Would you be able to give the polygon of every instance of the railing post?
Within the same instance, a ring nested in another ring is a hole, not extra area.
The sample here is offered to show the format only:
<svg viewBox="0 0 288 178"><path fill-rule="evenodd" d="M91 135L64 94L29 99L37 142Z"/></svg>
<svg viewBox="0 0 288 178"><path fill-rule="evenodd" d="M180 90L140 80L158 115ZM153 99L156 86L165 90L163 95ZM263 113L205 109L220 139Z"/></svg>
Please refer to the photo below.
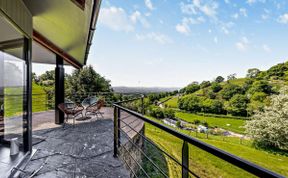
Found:
<svg viewBox="0 0 288 178"><path fill-rule="evenodd" d="M117 121L118 117L118 110L119 110L115 105L114 108L114 155L112 156L117 157L118 155L118 119Z"/></svg>
<svg viewBox="0 0 288 178"><path fill-rule="evenodd" d="M189 170L188 172L189 166L189 149L188 144L185 140L183 143L182 152L182 178L188 178L189 176Z"/></svg>
<svg viewBox="0 0 288 178"><path fill-rule="evenodd" d="M120 129L120 124L121 112L119 111L121 111L118 107L117 113L118 111L117 116L117 120L118 124L117 122L118 137L118 147L120 147L120 141L121 137L120 132L121 127Z"/></svg>
<svg viewBox="0 0 288 178"><path fill-rule="evenodd" d="M141 95L141 112L143 116L145 114L144 101L144 95Z"/></svg>

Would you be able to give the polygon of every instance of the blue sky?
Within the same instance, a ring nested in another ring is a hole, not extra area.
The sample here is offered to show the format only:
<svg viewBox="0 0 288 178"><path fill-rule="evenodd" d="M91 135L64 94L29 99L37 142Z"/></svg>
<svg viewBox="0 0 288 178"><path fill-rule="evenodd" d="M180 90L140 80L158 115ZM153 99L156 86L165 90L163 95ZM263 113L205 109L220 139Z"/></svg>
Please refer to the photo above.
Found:
<svg viewBox="0 0 288 178"><path fill-rule="evenodd" d="M96 31L88 62L95 67L96 71L111 80L113 86L145 86L182 87L193 81L211 80L219 75L226 76L235 72L239 78L245 76L247 69L255 67L264 70L277 63L284 62L288 57L287 43L288 39L288 0L246 0L241 1L231 0L182 0L103 0Z"/></svg>

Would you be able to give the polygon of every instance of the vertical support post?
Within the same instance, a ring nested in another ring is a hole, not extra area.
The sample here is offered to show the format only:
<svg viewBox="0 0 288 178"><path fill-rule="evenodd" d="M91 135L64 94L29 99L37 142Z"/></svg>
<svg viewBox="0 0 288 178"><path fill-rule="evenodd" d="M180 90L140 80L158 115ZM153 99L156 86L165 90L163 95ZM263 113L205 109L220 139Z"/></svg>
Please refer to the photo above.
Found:
<svg viewBox="0 0 288 178"><path fill-rule="evenodd" d="M120 146L121 142L120 144L121 139L121 135L119 134L121 134L120 129L120 123L121 115L121 111L118 107L117 112L117 120L118 124L117 127L118 125L117 131L118 129L118 147L120 147Z"/></svg>
<svg viewBox="0 0 288 178"><path fill-rule="evenodd" d="M118 110L119 110L118 108L114 106L114 155L112 156L117 157L118 155L118 119L117 121L118 117Z"/></svg>
<svg viewBox="0 0 288 178"><path fill-rule="evenodd" d="M32 53L32 39L24 38L24 47L23 45L24 58L26 65L27 72L26 73L26 87L24 87L24 96L23 105L24 113L25 113L23 117L23 138L24 152L32 151L32 61L31 57Z"/></svg>
<svg viewBox="0 0 288 178"><path fill-rule="evenodd" d="M4 55L1 51L0 53L0 141L1 143L4 139L4 128L5 130L4 123L4 72L5 74L4 69Z"/></svg>
<svg viewBox="0 0 288 178"><path fill-rule="evenodd" d="M189 170L188 172L189 164L189 149L188 144L185 140L183 143L182 150L182 178L188 178L189 176Z"/></svg>
<svg viewBox="0 0 288 178"><path fill-rule="evenodd" d="M145 114L144 101L144 95L141 95L141 112L143 116Z"/></svg>
<svg viewBox="0 0 288 178"><path fill-rule="evenodd" d="M65 95L64 90L64 74L63 59L58 54L56 57L55 80L55 123L58 124L63 124L64 122L64 113L58 108L58 104L63 103L64 103L64 99Z"/></svg>

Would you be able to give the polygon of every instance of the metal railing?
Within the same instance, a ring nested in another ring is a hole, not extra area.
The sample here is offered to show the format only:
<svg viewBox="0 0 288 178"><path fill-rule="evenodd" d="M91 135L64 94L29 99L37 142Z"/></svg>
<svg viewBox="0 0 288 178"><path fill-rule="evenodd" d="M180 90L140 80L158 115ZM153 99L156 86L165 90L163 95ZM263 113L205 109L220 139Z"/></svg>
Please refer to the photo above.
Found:
<svg viewBox="0 0 288 178"><path fill-rule="evenodd" d="M126 102L132 102L141 99L143 107L143 102L144 98L142 97L138 98L120 102L113 104L114 110L114 157L118 157L120 153L119 150L123 148L128 155L135 162L138 167L139 171L143 172L143 177L150 177L148 172L144 169L140 162L136 160L123 143L128 142L143 155L143 157L149 161L154 168L158 170L160 176L156 177L168 177L168 175L159 165L150 159L140 146L139 146L129 137L128 132L133 131L143 139L145 140L145 142L157 147L157 145L147 138L144 133L139 132L139 130L135 129L135 126L131 126L131 123L135 123L135 119L140 120L145 123L147 123L183 141L182 150L182 156L180 161L166 151L162 149L158 148L166 157L174 161L176 165L181 166L181 175L183 178L187 178L190 176L201 177L198 175L189 168L189 148L188 144L190 144L221 159L222 160L229 163L234 166L254 175L260 177L285 177L255 164L234 155L189 136L175 130L169 127L152 120L139 113L125 107L122 105ZM130 169L134 177L138 177L137 172L131 167L124 158L124 161L129 169ZM128 123L124 120L131 116L135 118L133 122L133 120ZM125 132L123 129L124 127L131 129ZM129 116L122 117L120 115L124 113ZM144 107L143 109L142 113L144 113ZM121 138L123 137L127 139Z"/></svg>

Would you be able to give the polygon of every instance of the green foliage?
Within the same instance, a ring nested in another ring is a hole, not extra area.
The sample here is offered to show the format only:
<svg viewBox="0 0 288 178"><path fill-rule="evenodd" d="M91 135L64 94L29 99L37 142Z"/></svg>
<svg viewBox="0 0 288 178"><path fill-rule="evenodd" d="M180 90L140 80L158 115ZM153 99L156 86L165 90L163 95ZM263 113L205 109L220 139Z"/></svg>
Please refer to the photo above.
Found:
<svg viewBox="0 0 288 178"><path fill-rule="evenodd" d="M247 106L248 100L246 96L245 95L237 94L236 94L227 102L225 107L228 113L232 114L234 116L247 116Z"/></svg>
<svg viewBox="0 0 288 178"><path fill-rule="evenodd" d="M221 91L221 95L223 99L228 100L234 96L236 94L243 94L243 91L241 87L237 85L231 84L229 84L225 86Z"/></svg>
<svg viewBox="0 0 288 178"><path fill-rule="evenodd" d="M203 81L200 85L200 87L201 89L209 87L211 85L210 81Z"/></svg>
<svg viewBox="0 0 288 178"><path fill-rule="evenodd" d="M227 76L227 81L231 80L235 80L236 78L236 73L234 73Z"/></svg>
<svg viewBox="0 0 288 178"><path fill-rule="evenodd" d="M255 78L259 75L261 71L259 69L255 68L250 68L252 69L248 69L246 77L249 78Z"/></svg>
<svg viewBox="0 0 288 178"><path fill-rule="evenodd" d="M198 96L192 95L188 95L183 97L178 101L179 108L185 110L192 112L201 112L201 110L202 98Z"/></svg>
<svg viewBox="0 0 288 178"><path fill-rule="evenodd" d="M175 117L175 111L172 109L165 108L163 109L159 107L150 107L149 111L149 115L156 118L160 119L167 118L174 119Z"/></svg>
<svg viewBox="0 0 288 178"><path fill-rule="evenodd" d="M76 100L76 98L76 97L80 97L81 98L77 98L78 99L82 100L87 97L89 93L104 92L108 92L112 91L111 87L110 82L111 81L107 80L95 71L92 66L88 66L78 70L74 70L71 76L67 76L67 86L65 86L66 90L65 92L70 99L75 100Z"/></svg>
<svg viewBox="0 0 288 178"><path fill-rule="evenodd" d="M200 85L199 84L194 82L194 83L188 85L185 89L186 94L194 93L195 92L199 90L200 89Z"/></svg>
<svg viewBox="0 0 288 178"><path fill-rule="evenodd" d="M255 81L252 85L250 89L249 88L248 93L252 94L256 92L265 92L263 93L269 94L273 93L272 87L267 81L263 80L258 80L260 81Z"/></svg>
<svg viewBox="0 0 288 178"><path fill-rule="evenodd" d="M224 82L225 78L224 80L224 77L220 76L217 76L215 80L215 82L219 83Z"/></svg>
<svg viewBox="0 0 288 178"><path fill-rule="evenodd" d="M259 111L253 116L251 121L247 121L246 126L245 124L246 131L254 140L256 145L263 147L273 147L281 149L288 150L288 114L287 116L288 110L288 93L287 95L288 87L281 90L279 95L275 95L271 96L271 102L270 106L264 108L263 112Z"/></svg>
<svg viewBox="0 0 288 178"><path fill-rule="evenodd" d="M212 91L216 93L220 91L222 88L222 87L219 83L215 82L214 81L211 85L211 87Z"/></svg>
<svg viewBox="0 0 288 178"><path fill-rule="evenodd" d="M202 103L202 112L212 113L217 114L221 114L225 113L225 110L223 108L223 103L221 101L217 100L210 99L206 98Z"/></svg>
<svg viewBox="0 0 288 178"><path fill-rule="evenodd" d="M176 127L180 128L181 126L181 122L178 120L176 123Z"/></svg>

